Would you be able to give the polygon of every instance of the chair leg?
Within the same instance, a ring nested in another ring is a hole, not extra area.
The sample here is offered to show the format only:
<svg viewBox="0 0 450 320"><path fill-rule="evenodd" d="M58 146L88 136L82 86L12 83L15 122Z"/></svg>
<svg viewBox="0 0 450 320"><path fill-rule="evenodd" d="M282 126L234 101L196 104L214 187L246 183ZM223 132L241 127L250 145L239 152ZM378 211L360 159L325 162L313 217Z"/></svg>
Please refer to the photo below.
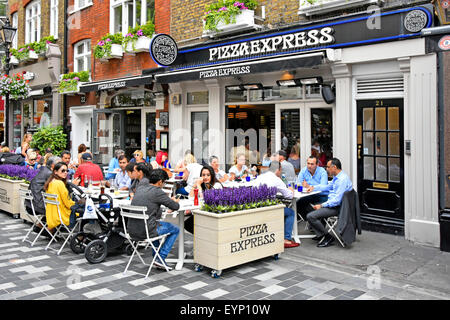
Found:
<svg viewBox="0 0 450 320"><path fill-rule="evenodd" d="M155 252L155 254L153 258L145 278L147 278L153 266L156 259L159 258L159 259L164 266L166 270L166 272L168 272L170 271L167 266L165 262L159 254L159 251L165 240L167 236L166 234L160 241L158 248L156 248L153 244L153 242L150 242L152 248Z"/></svg>
<svg viewBox="0 0 450 320"><path fill-rule="evenodd" d="M34 228L35 224L33 223L31 227L28 231L24 238L23 238L22 242L25 242L26 241L31 243L31 241L26 239L28 238L28 237Z"/></svg>

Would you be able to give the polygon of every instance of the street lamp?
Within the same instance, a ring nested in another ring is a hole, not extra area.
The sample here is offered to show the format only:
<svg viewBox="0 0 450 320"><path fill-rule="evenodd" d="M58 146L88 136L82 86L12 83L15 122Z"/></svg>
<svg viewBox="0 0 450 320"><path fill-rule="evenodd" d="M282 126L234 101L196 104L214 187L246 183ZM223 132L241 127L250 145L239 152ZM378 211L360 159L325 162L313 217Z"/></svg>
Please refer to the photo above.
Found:
<svg viewBox="0 0 450 320"><path fill-rule="evenodd" d="M7 75L9 75L10 65L10 54L9 50L12 43L17 30L17 28L12 27L8 18L7 18L0 32L1 37L3 42L5 46L5 52L6 56L5 63L5 71ZM6 145L9 145L9 136L10 124L12 123L10 115L9 104L9 93L7 93L5 99L5 127L4 125L5 131L5 141ZM8 126L7 124L8 121Z"/></svg>

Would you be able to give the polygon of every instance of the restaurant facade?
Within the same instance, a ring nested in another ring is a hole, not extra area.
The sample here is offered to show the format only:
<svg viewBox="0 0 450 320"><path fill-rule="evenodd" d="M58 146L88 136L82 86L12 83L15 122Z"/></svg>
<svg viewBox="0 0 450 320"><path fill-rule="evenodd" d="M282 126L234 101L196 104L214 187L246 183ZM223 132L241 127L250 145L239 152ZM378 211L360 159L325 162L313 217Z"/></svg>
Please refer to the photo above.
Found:
<svg viewBox="0 0 450 320"><path fill-rule="evenodd" d="M169 99L169 157L174 163L182 157L186 149L191 149L199 161L206 161L210 155L218 155L227 170L232 164L235 146L244 143L246 136L250 142L249 153L255 155L250 164L261 164L264 153L285 149L299 155L300 167L304 166L309 155L316 149L323 160L338 157L359 195L364 229L404 235L407 240L439 247L440 240L438 194L438 143L437 54L426 49L426 39L420 32L435 25L433 7L430 3L419 6L382 11L369 15L365 12L309 23L294 24L272 30L257 31L211 40L193 45L178 45L171 37L163 35L151 45L152 56L165 70L155 73L154 69L143 70L143 76L153 74L157 84L168 85Z"/></svg>

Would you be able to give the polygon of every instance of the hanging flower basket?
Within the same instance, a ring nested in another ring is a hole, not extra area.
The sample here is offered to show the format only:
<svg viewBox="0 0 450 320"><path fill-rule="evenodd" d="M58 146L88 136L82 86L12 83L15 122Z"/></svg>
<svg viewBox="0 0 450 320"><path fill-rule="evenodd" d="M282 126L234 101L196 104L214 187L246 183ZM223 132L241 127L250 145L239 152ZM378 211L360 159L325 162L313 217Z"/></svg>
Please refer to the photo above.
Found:
<svg viewBox="0 0 450 320"><path fill-rule="evenodd" d="M24 80L22 72L9 77L8 75L3 75L0 79L0 95L5 96L9 94L10 99L14 100L25 99L28 97L31 91L28 80Z"/></svg>

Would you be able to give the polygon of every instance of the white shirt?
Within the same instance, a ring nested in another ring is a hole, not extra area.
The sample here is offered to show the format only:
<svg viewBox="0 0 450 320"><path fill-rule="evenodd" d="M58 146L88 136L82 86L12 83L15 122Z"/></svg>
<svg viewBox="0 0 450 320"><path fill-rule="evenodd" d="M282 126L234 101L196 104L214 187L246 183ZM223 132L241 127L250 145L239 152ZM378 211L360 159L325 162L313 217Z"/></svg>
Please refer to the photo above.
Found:
<svg viewBox="0 0 450 320"><path fill-rule="evenodd" d="M187 186L185 187L185 191L189 193L194 185L196 181L200 176L201 171L203 167L203 166L197 163L192 163L188 165L187 166L186 168L189 173L189 175L187 181Z"/></svg>
<svg viewBox="0 0 450 320"><path fill-rule="evenodd" d="M216 179L220 180L221 179L226 175L226 172L220 169L219 170L216 174L215 172L216 178Z"/></svg>
<svg viewBox="0 0 450 320"><path fill-rule="evenodd" d="M279 177L274 173L270 171L266 171L266 172L258 176L256 180L252 181L255 186L259 186L264 184L268 186L269 187L276 187L279 193L281 193L285 198L292 199L293 197L293 192L287 188L287 187Z"/></svg>
<svg viewBox="0 0 450 320"><path fill-rule="evenodd" d="M241 170L240 172L235 164L234 166L230 168L229 172L230 174L233 173L239 178L244 174L247 169L248 171L248 167L245 165L243 165Z"/></svg>

